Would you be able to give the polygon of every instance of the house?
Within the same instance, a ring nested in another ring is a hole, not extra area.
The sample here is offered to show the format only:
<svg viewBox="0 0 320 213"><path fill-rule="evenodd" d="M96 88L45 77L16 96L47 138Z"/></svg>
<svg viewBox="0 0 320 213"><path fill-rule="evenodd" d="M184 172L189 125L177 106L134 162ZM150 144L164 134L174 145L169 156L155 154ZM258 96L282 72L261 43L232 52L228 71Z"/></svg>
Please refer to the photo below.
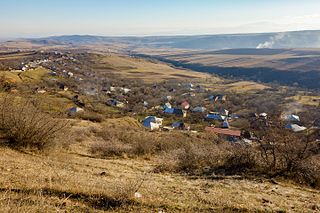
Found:
<svg viewBox="0 0 320 213"><path fill-rule="evenodd" d="M110 106L118 107L121 108L122 108L126 105L122 102L118 101L114 99L110 99L108 100L107 100L106 104Z"/></svg>
<svg viewBox="0 0 320 213"><path fill-rule="evenodd" d="M224 95L218 94L220 95L213 95L209 96L208 100L211 101L216 101L214 102L219 101L226 101L226 96Z"/></svg>
<svg viewBox="0 0 320 213"><path fill-rule="evenodd" d="M215 133L222 136L226 136L227 137L229 141L234 141L238 139L240 139L241 135L241 131L239 130L235 130L227 129L212 127L206 127L205 130L211 132Z"/></svg>
<svg viewBox="0 0 320 213"><path fill-rule="evenodd" d="M303 131L307 129L306 127L300 126L296 124L292 124L290 123L286 125L285 128L290 130L294 132L299 132Z"/></svg>
<svg viewBox="0 0 320 213"><path fill-rule="evenodd" d="M115 92L116 91L116 87L112 87L111 85L110 90L111 92Z"/></svg>
<svg viewBox="0 0 320 213"><path fill-rule="evenodd" d="M190 104L186 101L183 101L181 104L181 108L185 110L188 110L190 108Z"/></svg>
<svg viewBox="0 0 320 213"><path fill-rule="evenodd" d="M165 101L170 101L174 98L171 96L167 96L163 98Z"/></svg>
<svg viewBox="0 0 320 213"><path fill-rule="evenodd" d="M155 130L160 128L162 125L163 118L162 120L162 118L158 118L154 116L149 116L145 118L142 123L143 123L143 126L151 130Z"/></svg>
<svg viewBox="0 0 320 213"><path fill-rule="evenodd" d="M59 84L59 89L66 91L68 91L69 88L65 85L63 84Z"/></svg>
<svg viewBox="0 0 320 213"><path fill-rule="evenodd" d="M184 129L185 128L185 124L181 121L176 121L178 122L174 122L171 126L173 127L171 128L178 129Z"/></svg>
<svg viewBox="0 0 320 213"><path fill-rule="evenodd" d="M215 113L211 113L207 114L205 118L209 120L214 120L223 121L228 117Z"/></svg>
<svg viewBox="0 0 320 213"><path fill-rule="evenodd" d="M174 114L174 108L165 108L164 112L168 114Z"/></svg>
<svg viewBox="0 0 320 213"><path fill-rule="evenodd" d="M260 113L259 116L261 118L267 119L267 115L268 117L267 113Z"/></svg>
<svg viewBox="0 0 320 213"><path fill-rule="evenodd" d="M181 109L173 108L166 108L164 111L164 113L169 114L173 114L177 116L186 117L187 115L187 111Z"/></svg>
<svg viewBox="0 0 320 213"><path fill-rule="evenodd" d="M52 71L48 74L52 76L57 76L57 72L53 71Z"/></svg>
<svg viewBox="0 0 320 213"><path fill-rule="evenodd" d="M197 113L203 113L207 110L206 109L205 107L201 107L199 106L194 108L193 107L192 112Z"/></svg>
<svg viewBox="0 0 320 213"><path fill-rule="evenodd" d="M131 89L121 87L121 88L118 89L125 94L129 93L131 90Z"/></svg>
<svg viewBox="0 0 320 213"><path fill-rule="evenodd" d="M162 106L163 109L172 108L172 105L168 102L166 103Z"/></svg>
<svg viewBox="0 0 320 213"><path fill-rule="evenodd" d="M68 111L70 115L73 115L84 111L85 110L79 107L71 107L73 108L69 108Z"/></svg>
<svg viewBox="0 0 320 213"><path fill-rule="evenodd" d="M187 86L188 89L193 90L194 86L192 83L188 83Z"/></svg>
<svg viewBox="0 0 320 213"><path fill-rule="evenodd" d="M143 102L144 107L148 107L149 105L150 104L146 101Z"/></svg>
<svg viewBox="0 0 320 213"><path fill-rule="evenodd" d="M289 122L300 122L300 117L297 115L292 114L288 115L284 115L283 118L285 120Z"/></svg>
<svg viewBox="0 0 320 213"><path fill-rule="evenodd" d="M184 93L180 96L187 96L194 97L197 95L195 93L189 92L188 93Z"/></svg>
<svg viewBox="0 0 320 213"><path fill-rule="evenodd" d="M37 93L42 94L46 93L46 90L42 89L38 89L37 92Z"/></svg>
<svg viewBox="0 0 320 213"><path fill-rule="evenodd" d="M217 101L226 101L226 96L224 95L217 95L216 100Z"/></svg>
<svg viewBox="0 0 320 213"><path fill-rule="evenodd" d="M174 110L173 114L178 115L176 116L180 116L184 118L187 117L187 111L180 109L174 108Z"/></svg>
<svg viewBox="0 0 320 213"><path fill-rule="evenodd" d="M241 117L239 115L235 114L230 114L229 117L231 119L239 119Z"/></svg>
<svg viewBox="0 0 320 213"><path fill-rule="evenodd" d="M220 115L226 116L226 118L229 114L229 111L225 109L223 109L220 111Z"/></svg>

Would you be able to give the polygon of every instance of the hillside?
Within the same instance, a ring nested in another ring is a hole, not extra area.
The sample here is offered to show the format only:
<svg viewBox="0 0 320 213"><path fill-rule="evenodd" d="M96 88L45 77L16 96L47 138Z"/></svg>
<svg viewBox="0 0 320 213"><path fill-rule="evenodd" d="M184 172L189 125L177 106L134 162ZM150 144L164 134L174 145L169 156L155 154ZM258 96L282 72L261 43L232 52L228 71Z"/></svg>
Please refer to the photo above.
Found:
<svg viewBox="0 0 320 213"><path fill-rule="evenodd" d="M169 174L160 174L152 172L154 165L149 160L137 159L96 159L89 155L85 156L78 147L74 150L55 152L45 156L28 154L19 152L5 148L0 149L1 154L0 161L1 181L0 198L1 212L55 212L59 211L78 212L168 212L235 212L276 211L311 212L319 210L320 192L276 180L271 181L263 179L247 180L236 177L225 178L216 180L209 180L195 177L191 178L179 175ZM139 198L133 198L135 186L143 197ZM117 202L118 196L124 196L122 201Z"/></svg>
<svg viewBox="0 0 320 213"><path fill-rule="evenodd" d="M90 44L115 43L120 43L128 45L131 47L144 46L144 47L165 48L188 49L202 50L223 49L255 48L277 48L275 49L284 48L320 48L320 31L298 31L294 32L261 33L257 34L232 34L210 35L180 36L160 36L138 37L117 37L95 36L86 35L60 36L29 40L36 44L48 44L52 43L73 44L77 45Z"/></svg>
<svg viewBox="0 0 320 213"><path fill-rule="evenodd" d="M10 51L34 49L41 50L62 50L67 49L87 51L99 53L112 53L149 58L163 61L177 67L207 73L213 73L227 78L234 77L241 79L265 82L266 83L278 83L282 85L297 86L312 89L319 89L318 79L320 79L320 69L318 65L320 61L319 41L320 35L319 31L298 31L296 32L287 32L252 34L216 35L188 36L167 36L133 37L112 37L85 35L71 35L34 39L22 39L13 41L3 42L0 45L0 50ZM131 71L138 75L140 74L136 71Z"/></svg>
<svg viewBox="0 0 320 213"><path fill-rule="evenodd" d="M213 73L225 77L236 77L241 79L245 79L270 83L275 82L284 85L294 85L307 88L318 89L320 88L318 81L320 78L320 67L318 66L320 62L320 49L234 49L211 51L180 51L176 50L171 51L169 50L155 51L152 49L145 49L141 48L136 50L133 54L138 56L157 59L169 63L178 67L190 69L206 73Z"/></svg>
<svg viewBox="0 0 320 213"><path fill-rule="evenodd" d="M74 47L64 51L40 49L12 51L0 51L0 170L3 174L0 178L0 205L3 212L54 212L58 211L77 212L211 212L315 212L320 210L319 144L320 134L317 121L320 116L320 93L299 88L277 86L247 81L229 80L213 75L175 67L163 62L125 54L100 52L94 48L89 51ZM298 124L305 130L297 132L287 128L287 121L282 117L291 113L300 116ZM153 116L160 118L161 124L147 121ZM275 162L269 160L272 149L267 148L272 144ZM227 122L228 128L222 128Z"/></svg>

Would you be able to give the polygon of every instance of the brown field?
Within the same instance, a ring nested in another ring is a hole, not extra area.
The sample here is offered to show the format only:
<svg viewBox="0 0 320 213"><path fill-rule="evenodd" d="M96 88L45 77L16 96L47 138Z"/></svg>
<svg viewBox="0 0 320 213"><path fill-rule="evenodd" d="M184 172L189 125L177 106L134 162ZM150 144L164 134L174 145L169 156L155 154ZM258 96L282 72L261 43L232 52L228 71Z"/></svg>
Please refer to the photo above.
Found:
<svg viewBox="0 0 320 213"><path fill-rule="evenodd" d="M203 79L208 78L211 76L208 74L186 70L178 69L171 67L166 64L158 62L154 62L141 59L126 57L128 56L113 55L109 55L104 57L101 61L101 65L105 64L107 68L108 66L116 70L115 72L125 78L132 79L138 79L142 80L147 83L159 82L168 79L175 79L177 80L194 78L192 79Z"/></svg>
<svg viewBox="0 0 320 213"><path fill-rule="evenodd" d="M207 65L205 66L230 67L257 68L262 67L272 68L285 71L291 70L308 71L318 71L319 67L318 65L320 60L319 53L319 49L293 49L283 50L273 54L261 54L257 51L255 55L254 50L248 50L248 53L244 52L238 53L239 50L234 50L208 51L180 50L176 49L162 50L156 49L138 48L136 51L143 54L160 56L169 59L177 61L181 61L189 63Z"/></svg>
<svg viewBox="0 0 320 213"><path fill-rule="evenodd" d="M299 95L295 96L292 97L288 99L291 100L292 100L297 102L303 105L316 106L320 106L320 97L318 96Z"/></svg>

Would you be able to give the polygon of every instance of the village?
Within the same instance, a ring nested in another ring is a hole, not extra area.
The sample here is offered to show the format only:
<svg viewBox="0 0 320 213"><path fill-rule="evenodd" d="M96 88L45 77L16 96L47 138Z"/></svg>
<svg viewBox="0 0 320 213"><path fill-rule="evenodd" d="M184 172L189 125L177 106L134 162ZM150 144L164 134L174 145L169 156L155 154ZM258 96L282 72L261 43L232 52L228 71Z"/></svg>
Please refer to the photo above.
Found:
<svg viewBox="0 0 320 213"><path fill-rule="evenodd" d="M74 203L66 204L66 208L76 206L83 201L76 196L79 191L92 200L114 199L120 205L114 207L104 203L99 208L104 210L133 208L138 210L144 202L152 209L163 209L163 203L169 206L164 209L176 209L176 199L161 201L148 201L162 196L164 191L172 196L181 195L176 189L191 193L185 195L191 201L182 200L179 209L196 212L200 204L211 210L211 203L195 199L194 194L211 198L217 196L217 190L207 193L208 185L215 183L220 192L222 183L234 188L235 192L228 188L221 191L222 198L230 196L235 193L252 193L257 183L272 187L294 183L313 188L318 187L317 159L319 151L320 114L318 92L270 84L266 85L235 79L223 79L216 76L176 68L159 62L131 56L106 53L91 53L85 50L80 49L67 51L47 50L22 51L6 54L0 62L1 107L3 142L0 170L4 172L2 179L8 181L20 174L22 188L19 183L12 185L22 191L18 195L24 196L25 189L28 194L29 188L53 190L68 186ZM274 204L282 196L282 189L276 190L279 195L271 200ZM61 129L51 139L43 140L44 136L50 136L57 128ZM301 209L312 209L315 204L305 207L302 200L299 204ZM65 202L66 191L61 191L62 195L61 201ZM12 135L21 140L6 139ZM110 189L110 182L116 186L115 190ZM306 199L314 198L314 194L310 193ZM6 191L4 197L13 193ZM99 196L104 193L108 198Z"/></svg>
<svg viewBox="0 0 320 213"><path fill-rule="evenodd" d="M277 103L271 103L267 100L262 100L263 103L254 107L247 104L236 104L242 98L257 99L264 94L235 94L228 91L213 91L214 86L202 80L191 81L185 80L174 80L146 85L142 81L121 79L113 74L95 70L95 64L83 60L84 56L90 59L85 52L50 52L40 51L29 61L21 61L15 69L11 67L7 68L13 72L24 72L41 67L48 69L50 78L46 78L46 84L38 85L32 89L40 94L49 93L56 90L72 94L70 98L74 105L67 110L69 116L75 117L89 111L97 111L94 106L99 103L114 109L118 115L127 115L135 117L145 129L152 131L178 131L195 133L204 131L219 135L223 140L250 145L260 140L255 132L255 125L259 120L260 124L268 127L274 125L274 119L281 121L280 128L296 133L304 133L320 127L320 118L306 115L306 117L312 117L312 120L300 119L298 113L302 110L285 108L281 111L268 108L267 104L280 105L285 105L287 97L276 97ZM268 91L260 91L260 93L268 93ZM260 99L268 99L267 95Z"/></svg>

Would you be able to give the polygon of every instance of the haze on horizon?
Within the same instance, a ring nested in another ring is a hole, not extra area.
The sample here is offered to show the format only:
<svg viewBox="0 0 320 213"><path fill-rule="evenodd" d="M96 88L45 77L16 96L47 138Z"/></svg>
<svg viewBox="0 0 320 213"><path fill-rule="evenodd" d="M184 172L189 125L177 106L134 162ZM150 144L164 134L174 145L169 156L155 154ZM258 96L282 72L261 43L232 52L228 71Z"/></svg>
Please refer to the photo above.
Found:
<svg viewBox="0 0 320 213"><path fill-rule="evenodd" d="M304 30L320 30L320 0L314 0L245 0L158 0L107 0L103 1L97 0L27 0L0 0L0 27L1 25L0 37L5 38L28 37L34 37L73 34L111 35L115 36L126 35L162 35L238 33L269 32Z"/></svg>

